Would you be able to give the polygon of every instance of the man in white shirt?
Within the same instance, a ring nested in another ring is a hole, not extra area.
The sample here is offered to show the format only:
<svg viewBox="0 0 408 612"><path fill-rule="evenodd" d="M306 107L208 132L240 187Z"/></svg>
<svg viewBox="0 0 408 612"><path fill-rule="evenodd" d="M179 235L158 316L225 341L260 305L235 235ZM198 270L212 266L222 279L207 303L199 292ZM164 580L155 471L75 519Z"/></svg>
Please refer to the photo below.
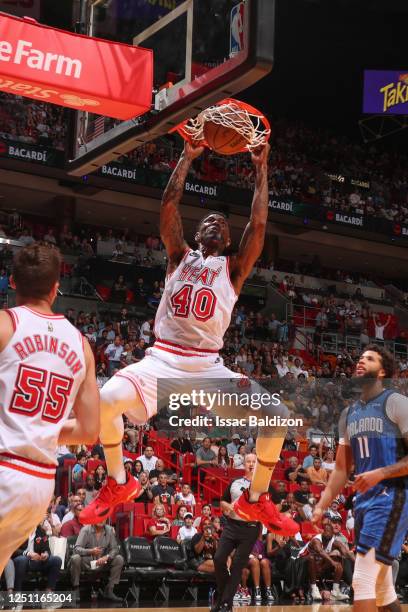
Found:
<svg viewBox="0 0 408 612"><path fill-rule="evenodd" d="M289 371L289 369L286 364L283 360L282 357L279 357L276 364L276 369L280 378L283 378Z"/></svg>
<svg viewBox="0 0 408 612"><path fill-rule="evenodd" d="M150 446L146 446L145 451L144 449L144 454L138 457L137 460L141 461L143 466L143 470L149 473L151 470L155 469L156 463L158 458L154 454L153 448Z"/></svg>
<svg viewBox="0 0 408 612"><path fill-rule="evenodd" d="M114 342L108 345L105 351L105 355L107 355L109 363L109 376L113 375L115 369L120 369L120 362L121 358L124 348L120 336L116 336Z"/></svg>
<svg viewBox="0 0 408 612"><path fill-rule="evenodd" d="M196 536L197 530L193 525L193 515L190 513L185 513L184 519L185 525L181 527L179 531L177 536L177 540L179 543L187 541L192 539L195 534Z"/></svg>
<svg viewBox="0 0 408 612"><path fill-rule="evenodd" d="M383 341L384 339L384 331L386 327L387 327L391 320L391 315L388 315L387 322L386 320L385 324L381 325L381 321L378 315L373 315L375 328L375 336L376 340L380 340Z"/></svg>
<svg viewBox="0 0 408 612"><path fill-rule="evenodd" d="M154 320L151 318L143 323L141 327L140 334L140 339L143 339L147 345L151 344L153 335L154 335L152 328L153 326Z"/></svg>

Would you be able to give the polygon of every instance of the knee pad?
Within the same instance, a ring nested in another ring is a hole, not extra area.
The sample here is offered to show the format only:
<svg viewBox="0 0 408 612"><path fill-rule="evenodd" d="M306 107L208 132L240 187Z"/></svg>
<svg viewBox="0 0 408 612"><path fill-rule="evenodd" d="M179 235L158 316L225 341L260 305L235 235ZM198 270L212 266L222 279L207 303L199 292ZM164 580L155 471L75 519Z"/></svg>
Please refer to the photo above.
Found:
<svg viewBox="0 0 408 612"><path fill-rule="evenodd" d="M381 564L376 561L374 548L372 548L364 555L358 552L356 559L352 585L354 592L354 600L376 600L376 585L378 576L381 569Z"/></svg>
<svg viewBox="0 0 408 612"><path fill-rule="evenodd" d="M380 572L377 580L376 593L376 603L377 607L386 606L393 602L397 599L397 596L393 582L392 571L392 567L383 565L383 567Z"/></svg>

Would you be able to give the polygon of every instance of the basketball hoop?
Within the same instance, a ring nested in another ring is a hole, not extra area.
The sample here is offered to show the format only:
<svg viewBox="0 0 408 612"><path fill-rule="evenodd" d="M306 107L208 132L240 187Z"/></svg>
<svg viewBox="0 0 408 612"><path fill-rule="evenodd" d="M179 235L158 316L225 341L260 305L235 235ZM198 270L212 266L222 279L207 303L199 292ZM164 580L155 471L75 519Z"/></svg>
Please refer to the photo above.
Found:
<svg viewBox="0 0 408 612"><path fill-rule="evenodd" d="M238 152L246 152L251 151L265 144L269 139L271 133L270 124L264 115L255 108L248 104L238 100L229 98L221 101L215 105L204 110L195 118L184 121L175 128L171 129L171 133L177 131L185 140L196 146L206 146L211 149L205 139L204 130L204 125L209 122L228 128L232 129L242 136L246 143Z"/></svg>

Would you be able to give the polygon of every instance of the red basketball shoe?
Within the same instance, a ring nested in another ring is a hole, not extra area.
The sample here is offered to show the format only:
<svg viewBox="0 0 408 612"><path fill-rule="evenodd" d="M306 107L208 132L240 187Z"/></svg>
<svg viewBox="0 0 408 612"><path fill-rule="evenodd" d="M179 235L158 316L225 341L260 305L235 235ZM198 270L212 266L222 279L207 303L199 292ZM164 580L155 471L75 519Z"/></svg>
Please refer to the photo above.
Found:
<svg viewBox="0 0 408 612"><path fill-rule="evenodd" d="M114 478L108 476L107 482L100 490L96 498L87 506L81 512L79 516L79 521L83 524L97 524L107 519L113 512L117 505L131 500L137 497L141 490L141 486L138 480L132 476L128 476L125 484L118 484Z"/></svg>
<svg viewBox="0 0 408 612"><path fill-rule="evenodd" d="M239 517L247 521L258 521L262 523L270 530L280 535L293 536L299 531L299 525L291 518L279 512L271 500L268 493L263 493L257 502L249 502L249 491L247 488L233 506L234 510Z"/></svg>

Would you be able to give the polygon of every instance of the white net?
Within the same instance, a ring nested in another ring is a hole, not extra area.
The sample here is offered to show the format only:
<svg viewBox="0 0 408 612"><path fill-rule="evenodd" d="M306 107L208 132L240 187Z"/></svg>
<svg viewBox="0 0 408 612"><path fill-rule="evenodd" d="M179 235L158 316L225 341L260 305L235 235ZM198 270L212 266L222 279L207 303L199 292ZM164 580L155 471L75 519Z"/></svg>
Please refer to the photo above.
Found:
<svg viewBox="0 0 408 612"><path fill-rule="evenodd" d="M197 144L201 141L205 140L204 131L204 126L206 122L210 122L233 129L246 139L247 143L246 148L250 151L266 143L270 134L270 130L263 122L263 115L250 112L245 108L234 102L228 102L228 103L210 107L201 112L196 118L190 120L181 128L189 139Z"/></svg>

